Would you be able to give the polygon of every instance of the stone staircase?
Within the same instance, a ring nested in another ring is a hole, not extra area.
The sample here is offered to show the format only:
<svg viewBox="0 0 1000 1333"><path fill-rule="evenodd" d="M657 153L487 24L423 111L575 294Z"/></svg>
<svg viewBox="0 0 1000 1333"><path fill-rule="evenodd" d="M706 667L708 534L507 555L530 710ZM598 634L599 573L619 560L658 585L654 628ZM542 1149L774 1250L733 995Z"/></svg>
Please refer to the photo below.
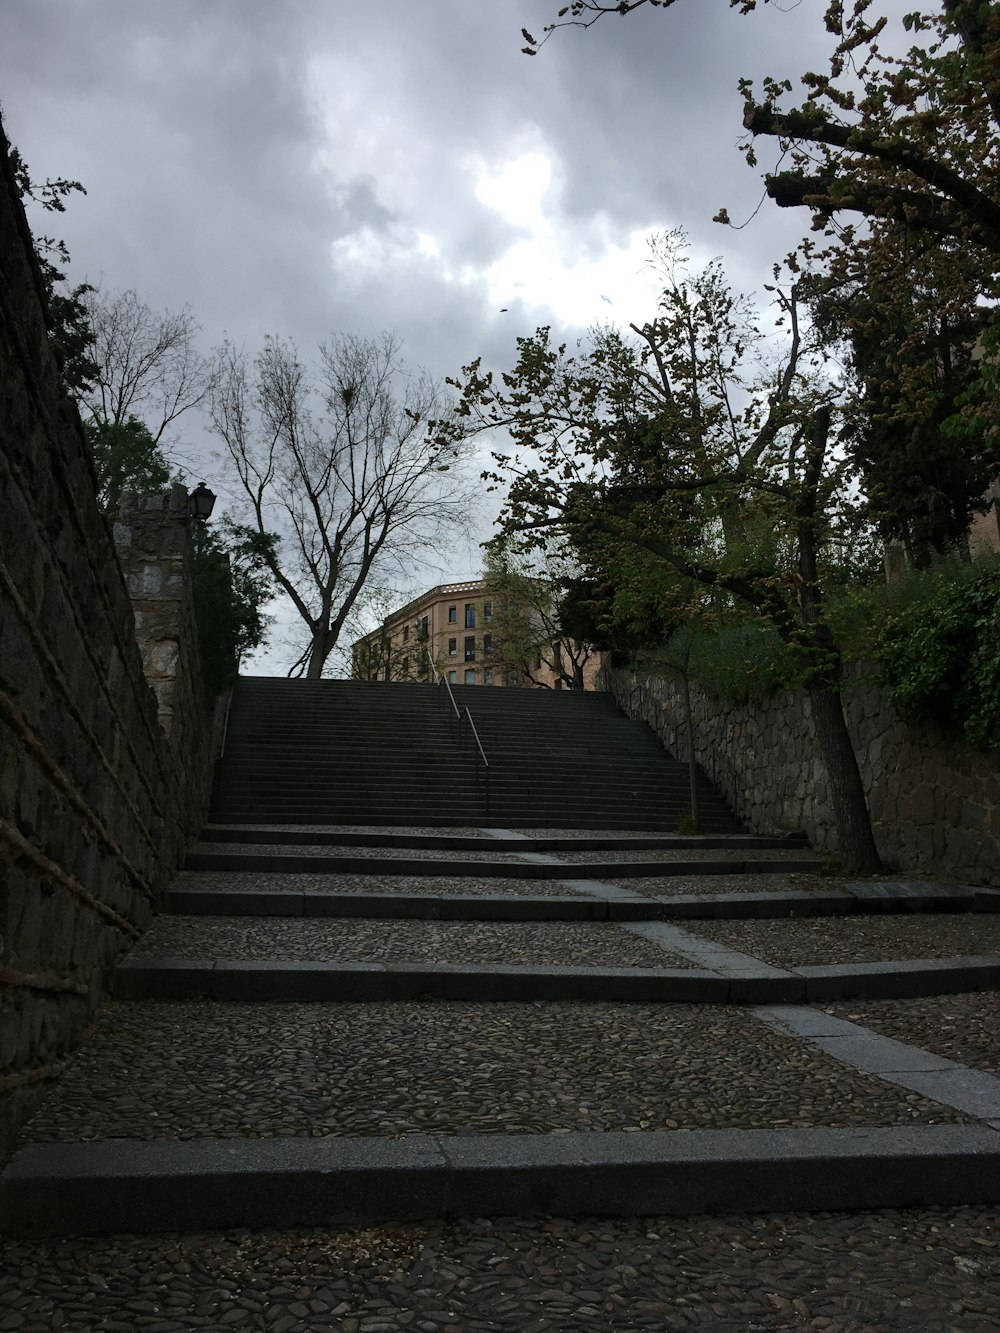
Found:
<svg viewBox="0 0 1000 1333"><path fill-rule="evenodd" d="M617 743L607 703L568 696L518 703L520 728L496 707L481 707L483 743L522 776L490 801L555 791L547 827L470 814L469 775L421 687L319 688L250 680L237 695L214 814L151 930L117 968L116 997L24 1133L0 1180L0 1227L23 1235L357 1226L439 1217L620 1216L846 1209L1000 1201L1000 1077L935 1052L934 997L973 997L986 1015L1000 988L1000 892L903 880L859 884L820 876L820 858L793 842L733 832L679 837L653 825L598 824L598 795L575 801L574 764L654 763L641 738ZM892 1000L925 1005L896 1019L858 1024L858 1008ZM434 819L414 822L413 784L434 788ZM405 785L394 782L401 753L419 755ZM920 1019L927 1047L906 1040ZM385 739L366 758L360 736ZM538 736L537 754L511 738ZM347 818L379 808L383 819ZM399 749L403 730L421 742Z"/></svg>
<svg viewBox="0 0 1000 1333"><path fill-rule="evenodd" d="M460 709L470 708L488 760L488 773L478 764L467 729L458 729L442 687L353 681L308 681L250 677L241 679L233 696L213 815L227 822L420 824L426 826L488 822L529 827L673 830L690 807L688 765L668 757L648 726L625 718L608 694L455 686L452 691ZM740 832L742 827L703 777L699 781L700 827L707 832Z"/></svg>

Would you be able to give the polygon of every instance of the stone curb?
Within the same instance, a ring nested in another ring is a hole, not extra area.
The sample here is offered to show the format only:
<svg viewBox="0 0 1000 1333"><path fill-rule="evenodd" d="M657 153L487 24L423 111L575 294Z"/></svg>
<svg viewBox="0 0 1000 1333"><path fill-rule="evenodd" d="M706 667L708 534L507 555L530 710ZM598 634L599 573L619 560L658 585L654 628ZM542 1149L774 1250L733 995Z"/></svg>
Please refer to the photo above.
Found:
<svg viewBox="0 0 1000 1333"><path fill-rule="evenodd" d="M537 862L524 860L484 861L465 859L434 860L429 858L286 855L193 851L186 857L186 870L219 872L228 871L285 873L447 876L473 876L479 878L559 878L569 874L582 879L685 876L698 875L744 875L758 873L799 873L816 871L823 864L818 857L774 860L718 860L566 863L555 861ZM491 842L488 849L495 851L497 846Z"/></svg>
<svg viewBox="0 0 1000 1333"><path fill-rule="evenodd" d="M122 999L168 1000L201 997L219 1000L293 1002L403 1000L419 999L489 1001L610 1001L724 1003L731 998L732 982L711 972L662 968L581 968L557 965L537 967L497 964L335 964L320 962L241 962L160 958L124 960L115 973L115 993ZM761 989L759 1003L799 1002L801 983L790 1002L784 988L775 985Z"/></svg>
<svg viewBox="0 0 1000 1333"><path fill-rule="evenodd" d="M0 1230L22 1236L375 1224L430 1218L501 1215L614 1216L724 1214L994 1203L1000 1201L1000 1138L993 1127L962 1125L863 1129L725 1130L448 1137L410 1136L402 1139L290 1138L140 1142L128 1140L28 1145L15 1155L0 1178Z"/></svg>
<svg viewBox="0 0 1000 1333"><path fill-rule="evenodd" d="M576 851L584 844L593 851L622 850L688 849L692 850L753 849L775 850L801 847L806 851L805 837L766 837L746 834L687 836L654 833L630 837L592 836L581 830L582 837L518 835L494 835L474 837L450 834L366 833L339 832L335 830L289 830L283 826L229 825L203 826L199 840L206 843L258 843L276 845L353 846L476 851L488 847L493 850Z"/></svg>
<svg viewBox="0 0 1000 1333"><path fill-rule="evenodd" d="M1000 892L970 889L944 895L912 894L907 892L863 900L850 891L816 893L800 890L703 895L628 896L608 901L579 896L489 895L272 890L227 890L173 889L165 897L165 911L185 915L300 916L396 919L527 921L741 920L871 913L974 911L994 913L1000 910Z"/></svg>
<svg viewBox="0 0 1000 1333"><path fill-rule="evenodd" d="M138 957L124 960L115 972L115 992L119 998L157 1000L208 998L221 1000L294 1002L431 999L485 1001L625 1001L761 1005L824 1003L840 999L911 998L949 993L1000 989L1000 958L994 957L856 964L836 967L803 967L785 972L762 965L726 973L695 969L443 964L390 964L206 960Z"/></svg>

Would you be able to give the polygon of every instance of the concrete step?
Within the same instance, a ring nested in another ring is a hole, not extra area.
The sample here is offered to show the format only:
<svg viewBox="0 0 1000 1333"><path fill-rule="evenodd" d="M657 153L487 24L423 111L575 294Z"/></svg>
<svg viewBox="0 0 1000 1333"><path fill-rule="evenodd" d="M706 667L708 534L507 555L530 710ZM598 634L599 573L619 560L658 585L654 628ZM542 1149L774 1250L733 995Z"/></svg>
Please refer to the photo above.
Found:
<svg viewBox="0 0 1000 1333"><path fill-rule="evenodd" d="M345 1226L368 1227L431 1218L514 1216L600 1217L671 1216L921 1207L1000 1202L1000 1136L985 1125L943 1125L900 1128L602 1133L384 1138L256 1138L32 1144L17 1153L0 1179L0 1229L24 1237L99 1234Z"/></svg>
<svg viewBox="0 0 1000 1333"><path fill-rule="evenodd" d="M192 874L182 876L166 896L166 911L184 915L351 918L477 921L735 921L807 919L817 917L910 913L935 915L955 912L1000 913L1000 892L963 886L919 886L897 886L895 892L874 898L864 893L865 885L853 885L705 894L644 895L642 881L636 881L634 893L611 899L600 899L568 893L561 895L507 894L505 880L494 893L441 892L430 879L424 891L395 887L392 880L381 879L368 890L322 888L313 880L309 889L296 889L287 878L276 881L267 875L241 877L241 887L205 887Z"/></svg>
<svg viewBox="0 0 1000 1333"><path fill-rule="evenodd" d="M824 864L817 856L786 856L779 860L763 857L741 857L656 860L563 862L553 861L539 862L514 859L486 859L456 855L452 858L418 857L378 855L365 856L340 853L262 850L249 852L234 850L191 851L185 863L188 870L327 874L332 873L378 875L470 875L478 878L603 879L685 876L814 873Z"/></svg>
<svg viewBox="0 0 1000 1333"><path fill-rule="evenodd" d="M431 1000L486 1002L598 1002L703 1005L792 1005L827 1004L842 1000L885 1000L1000 989L1000 958L989 956L801 968L781 973L764 965L731 976L694 968L538 966L395 963L384 964L128 958L115 969L114 990L118 998L130 1000L178 1000L207 999L245 1003L361 1002Z"/></svg>
<svg viewBox="0 0 1000 1333"><path fill-rule="evenodd" d="M309 830L307 838L303 839L303 830L290 829L284 825L256 826L217 824L206 824L201 831L201 842L258 842L295 845L307 841L312 845L431 848L450 850L482 850L526 852L551 851L576 851L584 848L595 851L641 851L658 849L739 850L782 849L804 845L804 838L773 837L739 834L714 837L653 834L647 836L609 837L590 835L585 837L545 836L495 836L366 831L329 829Z"/></svg>
<svg viewBox="0 0 1000 1333"><path fill-rule="evenodd" d="M211 817L237 823L245 820L229 813L236 809L261 812L249 822L380 824L442 824L452 828L457 818L469 824L503 825L508 827L622 829L659 829L665 834L675 833L678 820L687 815L687 806L662 801L648 802L639 801L610 805L598 802L578 802L573 809L534 802L511 802L486 797L486 793L457 792L452 802L436 799L418 802L365 789L359 784L352 795L326 791L281 795L247 791L228 800L220 798ZM742 827L724 813L702 816L699 826L706 835L738 834ZM407 816L391 821L383 815Z"/></svg>

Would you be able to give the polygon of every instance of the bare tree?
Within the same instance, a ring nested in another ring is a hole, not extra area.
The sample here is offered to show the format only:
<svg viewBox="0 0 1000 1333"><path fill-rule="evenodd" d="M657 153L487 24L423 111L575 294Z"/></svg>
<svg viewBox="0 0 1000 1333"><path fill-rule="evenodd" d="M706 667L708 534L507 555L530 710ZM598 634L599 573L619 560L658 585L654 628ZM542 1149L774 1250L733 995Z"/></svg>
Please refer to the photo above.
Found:
<svg viewBox="0 0 1000 1333"><path fill-rule="evenodd" d="M423 372L407 376L400 363L398 339L388 332L376 338L340 335L321 345L315 377L300 361L294 344L271 337L253 361L229 344L220 351L217 384L212 400L212 419L233 460L249 506L251 529L264 538L277 532L279 540L269 544L269 568L308 630L303 652L289 673L318 679L367 581L396 576L407 582L416 566L467 525L474 486L465 469L460 429L446 444L431 426L449 413L436 384Z"/></svg>
<svg viewBox="0 0 1000 1333"><path fill-rule="evenodd" d="M177 312L152 310L133 289L118 293L93 291L85 300L94 339L90 354L97 368L96 380L82 402L84 413L98 428L126 427L131 419L141 421L150 432L154 444L159 445L165 431L185 413L207 401L213 384L211 363L197 350L196 341L200 328L188 306Z"/></svg>

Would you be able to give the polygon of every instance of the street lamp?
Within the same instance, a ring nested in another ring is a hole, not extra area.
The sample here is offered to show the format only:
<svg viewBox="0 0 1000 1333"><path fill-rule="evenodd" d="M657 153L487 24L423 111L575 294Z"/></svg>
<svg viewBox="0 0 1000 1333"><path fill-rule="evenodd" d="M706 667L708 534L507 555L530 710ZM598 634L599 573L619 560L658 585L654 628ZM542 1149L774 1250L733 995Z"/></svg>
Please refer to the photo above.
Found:
<svg viewBox="0 0 1000 1333"><path fill-rule="evenodd" d="M189 493L189 512L195 520L192 532L194 556L196 564L200 564L207 541L207 521L211 515L215 504L216 496L202 480L195 489Z"/></svg>
<svg viewBox="0 0 1000 1333"><path fill-rule="evenodd" d="M203 523L212 515L216 496L202 480L198 485L189 495L189 507L191 515Z"/></svg>

